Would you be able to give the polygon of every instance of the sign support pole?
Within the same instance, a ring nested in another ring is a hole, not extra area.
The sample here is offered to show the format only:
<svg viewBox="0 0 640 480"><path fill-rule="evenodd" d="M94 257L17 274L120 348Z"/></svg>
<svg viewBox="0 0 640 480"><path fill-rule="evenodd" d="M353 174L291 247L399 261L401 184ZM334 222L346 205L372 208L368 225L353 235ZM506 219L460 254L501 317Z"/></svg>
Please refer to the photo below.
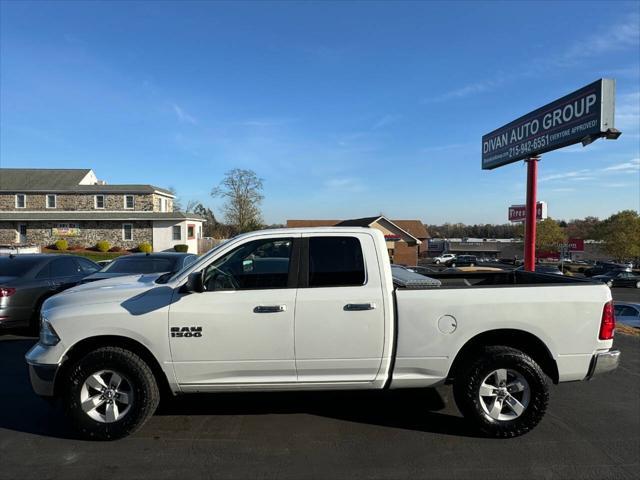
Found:
<svg viewBox="0 0 640 480"><path fill-rule="evenodd" d="M535 271L536 256L535 255L536 233L537 211L536 213L537 197L537 168L539 157L532 157L526 160L527 166L527 188L526 207L525 234L524 269L531 272Z"/></svg>

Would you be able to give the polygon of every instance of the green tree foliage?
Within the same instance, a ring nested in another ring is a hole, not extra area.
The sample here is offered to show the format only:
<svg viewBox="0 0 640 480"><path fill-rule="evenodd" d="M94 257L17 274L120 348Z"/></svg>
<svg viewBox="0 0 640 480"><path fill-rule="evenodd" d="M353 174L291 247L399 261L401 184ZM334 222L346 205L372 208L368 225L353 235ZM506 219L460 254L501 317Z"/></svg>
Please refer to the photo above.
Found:
<svg viewBox="0 0 640 480"><path fill-rule="evenodd" d="M596 217L588 216L583 219L573 219L567 222L565 231L569 238L588 239L595 239L597 236L597 232L598 228L602 222Z"/></svg>
<svg viewBox="0 0 640 480"><path fill-rule="evenodd" d="M536 244L536 248L539 250L557 250L559 245L565 243L567 239L565 232L562 228L559 223L551 218L547 218L537 223Z"/></svg>
<svg viewBox="0 0 640 480"><path fill-rule="evenodd" d="M212 190L211 195L225 200L223 210L225 221L240 233L261 228L262 222L260 206L263 199L263 181L252 170L234 169L227 172L219 185Z"/></svg>
<svg viewBox="0 0 640 480"><path fill-rule="evenodd" d="M597 237L605 242L605 249L614 259L623 260L634 259L640 257L640 217L637 211L630 210L625 210L617 213L604 220L598 228L598 232Z"/></svg>

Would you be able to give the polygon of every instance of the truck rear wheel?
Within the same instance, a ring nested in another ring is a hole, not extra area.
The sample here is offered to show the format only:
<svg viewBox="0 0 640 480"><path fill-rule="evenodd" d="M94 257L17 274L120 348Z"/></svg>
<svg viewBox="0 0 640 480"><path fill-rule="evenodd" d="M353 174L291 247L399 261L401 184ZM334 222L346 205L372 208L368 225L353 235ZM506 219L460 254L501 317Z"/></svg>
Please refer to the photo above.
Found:
<svg viewBox="0 0 640 480"><path fill-rule="evenodd" d="M99 440L111 440L124 437L136 431L152 416L158 406L160 395L156 380L150 368L139 356L128 350L116 347L102 347L86 355L71 367L68 381L64 387L64 403L67 414L80 434L85 438Z"/></svg>
<svg viewBox="0 0 640 480"><path fill-rule="evenodd" d="M543 417L547 407L549 392L546 376L536 362L522 351L509 347L495 346L483 349L471 363L455 378L453 389L455 401L464 417L470 421L485 435L503 438L519 436L533 429Z"/></svg>

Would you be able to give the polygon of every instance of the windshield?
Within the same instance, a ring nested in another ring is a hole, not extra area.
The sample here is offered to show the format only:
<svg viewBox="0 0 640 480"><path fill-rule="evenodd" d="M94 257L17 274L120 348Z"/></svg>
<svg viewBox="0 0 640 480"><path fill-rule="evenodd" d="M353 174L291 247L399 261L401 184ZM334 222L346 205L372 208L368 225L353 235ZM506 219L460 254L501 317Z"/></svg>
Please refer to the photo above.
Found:
<svg viewBox="0 0 640 480"><path fill-rule="evenodd" d="M101 272L110 273L139 274L143 274L167 272L173 271L177 259L164 258L141 256L135 256L137 257L121 258L117 259L102 269Z"/></svg>
<svg viewBox="0 0 640 480"><path fill-rule="evenodd" d="M36 258L25 256L16 256L14 257L8 257L0 258L0 276L5 276L18 277L23 275L26 273L39 263L42 262L42 258Z"/></svg>

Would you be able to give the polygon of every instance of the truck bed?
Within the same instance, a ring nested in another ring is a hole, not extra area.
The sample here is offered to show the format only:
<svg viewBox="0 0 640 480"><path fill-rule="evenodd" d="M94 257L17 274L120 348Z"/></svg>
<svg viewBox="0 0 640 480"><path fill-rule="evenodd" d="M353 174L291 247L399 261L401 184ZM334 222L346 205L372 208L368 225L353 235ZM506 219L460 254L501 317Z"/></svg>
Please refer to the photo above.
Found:
<svg viewBox="0 0 640 480"><path fill-rule="evenodd" d="M434 289L455 288L511 286L560 285L594 285L594 280L578 278L561 275L537 273L517 270L497 272L464 272L436 273L430 274L427 278L433 280L429 282L399 282L394 275L394 283L397 289Z"/></svg>

